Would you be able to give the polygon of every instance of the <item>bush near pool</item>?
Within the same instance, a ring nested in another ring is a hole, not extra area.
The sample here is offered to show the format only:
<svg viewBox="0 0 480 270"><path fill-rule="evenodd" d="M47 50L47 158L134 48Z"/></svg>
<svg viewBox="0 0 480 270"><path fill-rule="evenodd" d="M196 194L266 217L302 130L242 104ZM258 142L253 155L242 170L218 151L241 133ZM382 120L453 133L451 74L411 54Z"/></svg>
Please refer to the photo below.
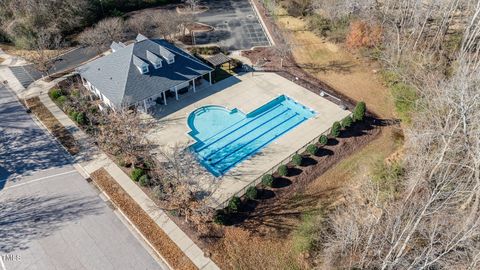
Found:
<svg viewBox="0 0 480 270"><path fill-rule="evenodd" d="M267 174L262 177L262 184L269 187L272 187L274 181L274 177L270 174Z"/></svg>
<svg viewBox="0 0 480 270"><path fill-rule="evenodd" d="M307 152L311 155L315 155L318 151L318 147L316 145L312 144L310 145L308 145L306 151L307 149Z"/></svg>
<svg viewBox="0 0 480 270"><path fill-rule="evenodd" d="M287 176L288 174L288 167L286 165L283 165L279 166L278 170L278 174L283 177L283 176Z"/></svg>
<svg viewBox="0 0 480 270"><path fill-rule="evenodd" d="M297 154L296 154L292 157L292 161L296 166L300 166L302 163L303 159L301 155Z"/></svg>
<svg viewBox="0 0 480 270"><path fill-rule="evenodd" d="M321 135L319 138L319 143L322 145L326 145L328 142L328 137L325 135Z"/></svg>

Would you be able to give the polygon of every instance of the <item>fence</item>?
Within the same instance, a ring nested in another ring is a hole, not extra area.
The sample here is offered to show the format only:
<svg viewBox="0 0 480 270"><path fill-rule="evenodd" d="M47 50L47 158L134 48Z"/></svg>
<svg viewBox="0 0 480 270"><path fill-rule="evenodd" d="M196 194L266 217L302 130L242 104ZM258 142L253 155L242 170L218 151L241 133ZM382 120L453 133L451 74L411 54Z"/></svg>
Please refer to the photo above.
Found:
<svg viewBox="0 0 480 270"><path fill-rule="evenodd" d="M297 150L271 168L266 171L260 176L255 179L247 185L240 190L231 195L231 196L222 202L218 204L217 209L221 209L227 207L230 199L234 196L240 197L244 195L249 187L255 187L260 184L264 175L268 174L272 174L277 171L278 167L288 164L292 159L294 155L299 154L305 152L307 147L312 144L318 142L319 138L324 135L328 136L331 131L331 127L329 129L320 134ZM352 116L351 112L348 116Z"/></svg>

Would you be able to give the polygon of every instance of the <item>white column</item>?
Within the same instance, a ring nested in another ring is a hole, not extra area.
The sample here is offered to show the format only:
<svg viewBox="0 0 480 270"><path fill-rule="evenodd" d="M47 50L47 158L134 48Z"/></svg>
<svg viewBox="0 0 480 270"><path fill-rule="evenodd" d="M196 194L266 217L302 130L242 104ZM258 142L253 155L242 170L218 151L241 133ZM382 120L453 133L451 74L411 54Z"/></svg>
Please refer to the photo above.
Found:
<svg viewBox="0 0 480 270"><path fill-rule="evenodd" d="M178 99L178 91L176 90L178 90L177 87L177 86L174 87L176 98L177 101Z"/></svg>
<svg viewBox="0 0 480 270"><path fill-rule="evenodd" d="M146 113L147 111L147 106L146 99L143 100L144 105L144 109Z"/></svg>
<svg viewBox="0 0 480 270"><path fill-rule="evenodd" d="M166 96L166 92L165 91L162 93L163 95L164 104L167 105Z"/></svg>
<svg viewBox="0 0 480 270"><path fill-rule="evenodd" d="M211 71L210 73L209 71L209 82L211 86L212 84Z"/></svg>
<svg viewBox="0 0 480 270"><path fill-rule="evenodd" d="M195 81L195 79L193 79L193 92L196 92Z"/></svg>

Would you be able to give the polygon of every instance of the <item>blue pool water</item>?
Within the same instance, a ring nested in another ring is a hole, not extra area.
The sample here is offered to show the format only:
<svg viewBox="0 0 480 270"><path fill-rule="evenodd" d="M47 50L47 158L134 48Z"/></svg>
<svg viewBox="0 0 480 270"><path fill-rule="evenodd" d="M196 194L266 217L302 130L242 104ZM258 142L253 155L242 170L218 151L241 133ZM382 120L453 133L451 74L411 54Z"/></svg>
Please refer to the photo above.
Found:
<svg viewBox="0 0 480 270"><path fill-rule="evenodd" d="M255 153L276 139L303 122L315 115L315 112L284 95L282 95L246 115L242 112L236 109L230 110L220 106L206 106L198 109L191 113L188 118L188 124L191 129L189 133L197 142L191 147L201 162L210 172L216 176L222 175L237 164Z"/></svg>

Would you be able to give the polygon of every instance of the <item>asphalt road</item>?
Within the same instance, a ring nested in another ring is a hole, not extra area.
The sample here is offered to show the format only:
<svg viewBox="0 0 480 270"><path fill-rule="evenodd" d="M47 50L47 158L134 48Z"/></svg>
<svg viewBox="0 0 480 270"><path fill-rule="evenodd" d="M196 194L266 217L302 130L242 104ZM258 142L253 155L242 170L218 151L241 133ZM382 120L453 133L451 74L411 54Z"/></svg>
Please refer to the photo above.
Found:
<svg viewBox="0 0 480 270"><path fill-rule="evenodd" d="M99 196L99 192L80 175L69 162L60 146L33 121L13 95L0 85L0 270L13 269L168 269L151 252L135 233L131 232L123 219Z"/></svg>
<svg viewBox="0 0 480 270"><path fill-rule="evenodd" d="M248 0L206 0L201 3L209 7L208 11L198 14L198 21L209 25L215 27L214 32L200 33L195 34L197 44L202 44L215 43L230 50L234 50L249 49L255 46L269 46L270 44L262 26L253 8Z"/></svg>

